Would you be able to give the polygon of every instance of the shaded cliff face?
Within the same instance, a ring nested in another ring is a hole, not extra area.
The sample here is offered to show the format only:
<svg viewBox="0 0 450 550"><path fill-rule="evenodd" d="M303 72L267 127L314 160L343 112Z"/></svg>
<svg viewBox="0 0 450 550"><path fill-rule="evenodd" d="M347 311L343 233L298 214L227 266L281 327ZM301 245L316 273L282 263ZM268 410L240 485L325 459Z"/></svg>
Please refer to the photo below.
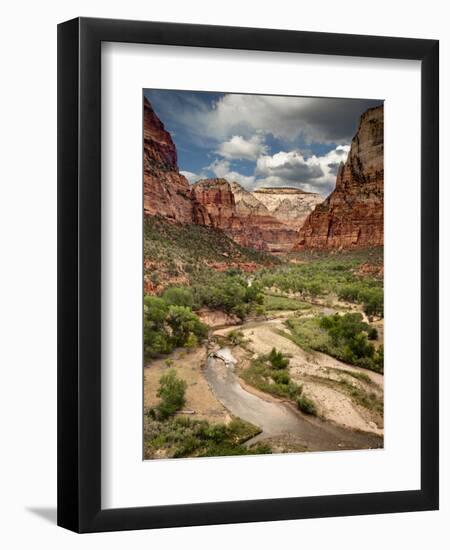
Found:
<svg viewBox="0 0 450 550"><path fill-rule="evenodd" d="M288 192L284 195L277 190L276 197L272 192L269 208L253 193L248 192L239 185L220 178L201 180L191 187L185 177L179 173L176 148L171 136L155 113L150 103L145 98L144 103L144 211L146 215L158 215L170 221L181 223L193 223L222 230L240 245L274 253L289 252L297 240L297 234L290 222L298 218L293 202L283 202L282 198L289 196L290 200L293 195Z"/></svg>
<svg viewBox="0 0 450 550"><path fill-rule="evenodd" d="M192 193L196 203L204 208L199 210L194 206L194 221L199 224L208 225L222 230L230 237L243 246L275 253L288 252L297 240L297 232L275 218L261 202L235 182L229 183L226 179L216 178L201 180L192 186ZM206 220L204 214L205 210L207 214Z"/></svg>
<svg viewBox="0 0 450 550"><path fill-rule="evenodd" d="M144 103L144 211L146 215L158 215L170 221L181 223L193 223L222 230L240 245L273 253L281 253L308 248L345 248L383 245L383 106L371 109L362 115L358 131L353 140L346 164L340 166L335 189L324 202L318 194L305 192L294 188L261 188L249 193L237 183L218 178L202 180L191 186L178 169L176 147L170 135L153 110L151 105L145 98Z"/></svg>
<svg viewBox="0 0 450 550"><path fill-rule="evenodd" d="M258 250L267 250L267 246L260 234L245 226L236 206L235 196L228 181L222 178L212 178L198 181L192 187L192 196L196 205L194 208L194 223L202 225L210 226L223 231L231 238L239 244L243 246L254 248Z"/></svg>
<svg viewBox="0 0 450 550"><path fill-rule="evenodd" d="M268 251L272 253L282 253L290 251L297 239L297 231L285 223L283 219L279 219L258 199L254 193L246 191L238 183L234 182L230 184L235 200L237 212L243 223L244 233L250 243L259 240L265 243Z"/></svg>
<svg viewBox="0 0 450 550"><path fill-rule="evenodd" d="M177 163L177 155L175 145L169 133L165 129L163 124L156 115L147 99L144 99L144 211L146 215L159 215L169 219L183 223L192 223L193 209L189 184L186 178L179 173Z"/></svg>
<svg viewBox="0 0 450 550"><path fill-rule="evenodd" d="M312 248L360 248L383 245L384 234L383 227L384 183L384 128L383 105L368 110L361 117L358 130L352 141L351 148L346 163L341 165L338 172L335 189L324 202L318 205L305 221L299 233L299 238L294 250Z"/></svg>
<svg viewBox="0 0 450 550"><path fill-rule="evenodd" d="M323 197L320 194L307 192L299 189L286 187L287 188L263 188L255 189L252 194L259 202L265 206L270 214L286 225L297 230L301 228L308 215L314 210L315 206L323 201Z"/></svg>
<svg viewBox="0 0 450 550"><path fill-rule="evenodd" d="M195 183L191 189L191 195L195 204L194 208L193 219L194 223L209 226L226 231L233 229L237 230L241 228L241 222L236 211L236 206L233 193L227 180L219 178L201 180Z"/></svg>

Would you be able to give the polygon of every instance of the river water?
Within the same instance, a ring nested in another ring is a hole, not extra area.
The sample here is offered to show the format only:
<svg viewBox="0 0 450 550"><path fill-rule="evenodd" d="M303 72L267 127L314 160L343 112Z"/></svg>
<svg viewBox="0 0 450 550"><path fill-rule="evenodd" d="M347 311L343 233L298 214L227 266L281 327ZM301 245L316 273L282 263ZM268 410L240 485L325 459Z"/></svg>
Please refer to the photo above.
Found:
<svg viewBox="0 0 450 550"><path fill-rule="evenodd" d="M208 357L205 372L206 379L217 398L233 415L241 418L261 428L263 432L247 443L253 443L259 440L290 434L295 436L306 446L312 450L326 450L342 448L376 448L381 446L381 439L374 435L344 429L322 420L304 415L288 404L280 401L266 400L245 390L241 385L237 376L234 371L236 360L227 346L213 353Z"/></svg>

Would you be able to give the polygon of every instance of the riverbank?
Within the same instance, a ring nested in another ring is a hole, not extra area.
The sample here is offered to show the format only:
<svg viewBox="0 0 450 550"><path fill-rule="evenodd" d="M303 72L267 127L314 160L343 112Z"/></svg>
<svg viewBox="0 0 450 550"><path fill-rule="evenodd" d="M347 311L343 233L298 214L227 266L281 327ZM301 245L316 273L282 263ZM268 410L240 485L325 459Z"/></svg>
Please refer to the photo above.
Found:
<svg viewBox="0 0 450 550"><path fill-rule="evenodd" d="M382 410L384 378L382 374L346 364L323 353L312 351L305 351L285 336L285 323L289 316L269 320L240 325L239 327L220 329L214 332L214 335L224 338L233 330L241 333L245 346L234 346L233 351L239 359L239 368L241 372L249 367L252 358L258 355L268 354L273 347L289 357L289 373L294 382L302 385L304 391L317 407L319 417L347 429L362 431L383 437L383 418L380 407ZM379 406L367 406L376 402Z"/></svg>
<svg viewBox="0 0 450 550"><path fill-rule="evenodd" d="M270 440L271 444L282 450L285 443L299 451L316 451L346 449L378 448L382 446L382 440L375 435L347 429L325 421L319 418L308 417L297 410L288 402L267 395L263 396L261 392L253 391L246 385L242 384L235 371L238 360L230 353L228 348L222 348L219 353L210 354L205 371L205 376L212 390L219 400L233 414L260 427L263 431L246 443L251 444L262 441L266 442ZM231 356L232 360L224 361L222 355Z"/></svg>
<svg viewBox="0 0 450 550"><path fill-rule="evenodd" d="M235 418L239 418L261 429L261 433L246 442L247 447L259 442L269 444L273 452L293 452L379 448L383 447L383 416L370 404L377 403L382 407L384 378L382 374L346 364L323 353L303 350L285 335L286 321L299 313L277 311L272 318L253 320L237 325L211 329L208 343L191 350L179 349L165 358L152 361L151 366L144 369L144 407L147 411L158 404L157 390L160 377L170 368L187 383L185 407L176 416L198 421L227 425ZM261 391L245 382L241 377L255 357L269 353L273 347L289 357L289 375L314 404L317 410L317 418L299 412L293 403ZM238 344L225 346L231 334L239 333ZM305 316L317 314L317 309L305 310L300 314ZM315 309L320 304L311 304ZM335 312L328 308L326 313Z"/></svg>

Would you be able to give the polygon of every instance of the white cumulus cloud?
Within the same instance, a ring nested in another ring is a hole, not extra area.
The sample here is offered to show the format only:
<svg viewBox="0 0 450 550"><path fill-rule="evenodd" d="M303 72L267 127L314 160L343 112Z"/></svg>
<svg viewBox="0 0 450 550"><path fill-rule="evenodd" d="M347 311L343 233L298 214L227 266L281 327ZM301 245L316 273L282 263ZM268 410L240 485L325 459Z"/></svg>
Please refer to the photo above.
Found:
<svg viewBox="0 0 450 550"><path fill-rule="evenodd" d="M212 171L214 175L218 178L224 178L226 173L227 174L230 170L230 163L228 160L220 159L215 159L209 166L204 169Z"/></svg>
<svg viewBox="0 0 450 550"><path fill-rule="evenodd" d="M237 135L248 138L256 133L269 134L283 140L293 140L300 137L307 143L330 143L349 142L356 131L359 116L369 107L381 102L373 100L330 98L225 94L208 109L203 109L202 112L186 121L190 126L195 125L196 130L220 140L225 140Z"/></svg>
<svg viewBox="0 0 450 550"><path fill-rule="evenodd" d="M246 140L243 136L237 135L232 136L228 141L221 143L216 152L223 157L228 159L243 160L256 160L259 156L264 154L268 151L268 147L264 144L264 136L257 134Z"/></svg>
<svg viewBox="0 0 450 550"><path fill-rule="evenodd" d="M338 169L340 162L345 162L350 147L346 145L341 145L322 156L312 155L306 158L300 151L281 151L271 156L265 155L258 158L256 165L255 174L259 177L256 181L257 185L270 186L298 186L306 190L327 194L334 188Z"/></svg>

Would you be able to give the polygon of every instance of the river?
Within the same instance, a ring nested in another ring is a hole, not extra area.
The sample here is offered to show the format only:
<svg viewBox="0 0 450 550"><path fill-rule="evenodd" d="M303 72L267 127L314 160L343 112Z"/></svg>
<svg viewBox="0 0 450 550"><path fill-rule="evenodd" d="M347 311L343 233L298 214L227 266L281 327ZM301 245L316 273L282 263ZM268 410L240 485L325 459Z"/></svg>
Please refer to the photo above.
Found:
<svg viewBox="0 0 450 550"><path fill-rule="evenodd" d="M225 347L209 355L205 371L206 379L217 398L232 414L260 427L262 432L246 444L251 444L257 441L279 436L288 435L295 436L305 446L310 450L335 450L341 448L351 449L378 448L382 446L382 439L375 435L346 429L320 419L305 415L296 410L293 405L269 398L265 399L244 389L234 371L235 360L229 348Z"/></svg>

